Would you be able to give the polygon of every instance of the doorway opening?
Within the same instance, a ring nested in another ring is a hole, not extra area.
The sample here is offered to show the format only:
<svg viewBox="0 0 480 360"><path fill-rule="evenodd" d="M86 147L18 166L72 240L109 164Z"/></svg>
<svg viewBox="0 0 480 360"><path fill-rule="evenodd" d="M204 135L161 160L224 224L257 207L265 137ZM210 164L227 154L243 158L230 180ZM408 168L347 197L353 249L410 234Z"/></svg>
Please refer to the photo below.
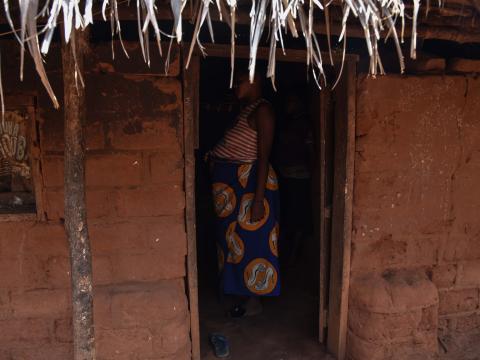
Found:
<svg viewBox="0 0 480 360"><path fill-rule="evenodd" d="M314 225L315 210L320 204L319 178L318 139L315 135L315 121L320 115L320 93L313 81L307 82L305 65L298 63L278 63L277 68L276 93L269 82L264 83L264 97L271 103L275 113L276 123L275 139L270 158L279 178L281 205L281 231L286 235L281 235L279 241L281 268L281 293L280 297L262 298L263 311L260 315L238 319L230 319L227 314L235 299L224 295L219 285L215 221L208 168L203 159L206 152L212 149L235 119L237 104L233 93L228 87L230 72L228 58L216 57L202 61L200 68L199 123L199 144L196 154L196 210L199 299L199 309L202 359L215 359L208 341L208 333L221 333L228 337L231 348L231 359L319 359L328 358L318 340L320 256L319 230ZM297 114L287 114L286 103L293 95L301 107ZM296 162L297 166L296 173L288 172ZM246 66L240 62L237 66Z"/></svg>
<svg viewBox="0 0 480 360"><path fill-rule="evenodd" d="M312 78L308 81L305 64L298 62L277 62L276 92L267 80L264 85L264 96L271 104L275 112L276 132L271 154L271 162L279 177L280 193L280 222L281 232L279 243L281 293L279 297L262 297L263 311L260 315L238 319L229 318L227 314L236 299L224 295L219 283L215 220L208 167L203 159L206 153L212 149L235 119L237 113L237 103L232 92L228 87L230 74L229 57L209 57L200 64L199 104L197 129L198 141L195 157L196 231L201 359L215 359L207 336L211 333L221 333L228 337L231 349L231 359L329 359L319 339L324 342L328 301L329 257L324 255L321 262L321 252L330 252L326 243L330 228L325 209L330 209L333 196L333 166L334 146L333 111L322 109L322 104L331 108L330 95L321 94ZM243 62L238 62L237 67L246 66ZM288 108L293 101L295 111ZM321 217L327 220L320 227ZM326 121L321 127L320 118ZM321 147L325 161L320 156Z"/></svg>

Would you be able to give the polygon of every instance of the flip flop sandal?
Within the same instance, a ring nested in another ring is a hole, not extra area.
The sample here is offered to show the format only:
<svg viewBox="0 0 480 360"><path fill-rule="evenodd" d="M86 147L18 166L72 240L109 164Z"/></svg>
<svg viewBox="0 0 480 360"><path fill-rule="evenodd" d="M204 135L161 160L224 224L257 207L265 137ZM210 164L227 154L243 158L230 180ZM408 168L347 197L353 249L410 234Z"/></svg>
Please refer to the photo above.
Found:
<svg viewBox="0 0 480 360"><path fill-rule="evenodd" d="M214 351L216 357L221 358L225 358L229 356L230 352L228 340L224 335L216 333L213 333L209 335L209 338L211 344L212 344Z"/></svg>

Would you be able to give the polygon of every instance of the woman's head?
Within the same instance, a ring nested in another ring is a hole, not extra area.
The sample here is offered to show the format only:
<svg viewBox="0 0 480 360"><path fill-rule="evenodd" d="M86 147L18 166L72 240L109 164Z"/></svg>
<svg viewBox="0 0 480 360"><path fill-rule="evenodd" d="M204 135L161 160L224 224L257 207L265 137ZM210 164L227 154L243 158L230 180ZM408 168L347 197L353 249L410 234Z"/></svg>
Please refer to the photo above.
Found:
<svg viewBox="0 0 480 360"><path fill-rule="evenodd" d="M249 72L245 69L241 69L235 76L233 86L235 95L239 101L245 101L252 100L262 95L262 78L257 71L255 74L253 83L250 82L249 77Z"/></svg>

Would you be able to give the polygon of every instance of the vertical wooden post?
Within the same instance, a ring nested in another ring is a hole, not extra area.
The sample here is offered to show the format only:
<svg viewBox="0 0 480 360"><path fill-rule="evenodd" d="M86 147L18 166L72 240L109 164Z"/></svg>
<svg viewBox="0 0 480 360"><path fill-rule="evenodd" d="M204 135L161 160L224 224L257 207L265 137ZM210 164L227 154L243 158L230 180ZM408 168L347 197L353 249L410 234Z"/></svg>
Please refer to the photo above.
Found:
<svg viewBox="0 0 480 360"><path fill-rule="evenodd" d="M84 31L74 31L69 43L62 46L62 53L64 93L65 178L64 182L65 198L65 228L70 250L73 322L74 360L95 360L95 353L93 315L92 262L87 223L85 195L85 152L83 127L85 115L85 90L79 78L84 72L84 55L87 46L88 34Z"/></svg>
<svg viewBox="0 0 480 360"><path fill-rule="evenodd" d="M320 265L319 270L319 343L325 343L327 333L328 315L328 290L330 257L329 250L330 248L329 227L330 218L329 209L328 193L331 189L330 182L330 177L333 178L330 173L330 169L326 164L331 160L327 158L331 153L329 146L333 140L329 131L331 110L331 93L330 89L326 88L320 91L318 104L320 108L316 108L318 119L316 133L316 156L318 156L315 172L315 186L317 190L313 205L315 209L315 236L318 240L320 253L319 258Z"/></svg>
<svg viewBox="0 0 480 360"><path fill-rule="evenodd" d="M351 241L352 229L353 193L355 146L356 81L356 63L348 59L342 78L334 91L335 103L335 142L334 169L332 230L329 300L328 329L327 347L339 360L346 359L346 348L350 270Z"/></svg>
<svg viewBox="0 0 480 360"><path fill-rule="evenodd" d="M195 182L195 154L194 154L196 139L196 126L198 114L199 72L199 57L194 55L191 60L189 68L185 70L185 63L182 62L183 73L184 125L185 178L186 212L187 254L187 274L190 317L191 321L192 360L200 360L200 336L199 319L198 296L196 233Z"/></svg>

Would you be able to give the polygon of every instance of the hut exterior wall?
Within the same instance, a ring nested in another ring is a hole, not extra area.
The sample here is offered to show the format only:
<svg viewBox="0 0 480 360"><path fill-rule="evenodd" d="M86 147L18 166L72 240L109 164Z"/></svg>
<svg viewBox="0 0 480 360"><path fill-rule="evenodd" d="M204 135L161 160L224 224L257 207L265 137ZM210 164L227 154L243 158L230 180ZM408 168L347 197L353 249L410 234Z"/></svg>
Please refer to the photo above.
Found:
<svg viewBox="0 0 480 360"><path fill-rule="evenodd" d="M466 76L385 76L374 80L364 77L359 78L357 96L356 140L354 200L348 349L352 359L368 358L372 359L397 358L419 355L433 355L437 350L437 336L478 332L480 325L479 293L480 287L480 252L479 231L480 189L477 185L480 181L480 79Z"/></svg>
<svg viewBox="0 0 480 360"><path fill-rule="evenodd" d="M184 220L185 197L183 187L183 104L178 51L174 53L168 76L164 76L164 68L155 57L151 69L141 63L141 55L137 45L127 44L132 60L126 60L119 46L115 47L117 61L111 62L110 43L94 45L88 59L86 82L87 89L86 160L87 206L93 260L95 291L94 310L98 360L145 359L190 359L189 316L185 286L186 240ZM68 247L62 222L63 212L63 113L52 108L50 100L32 75L26 74L26 84L6 90L12 92L38 90L36 115L40 122L43 195L46 221L0 222L0 359L35 359L64 360L72 357L70 290ZM62 98L61 64L47 62L50 79L58 97ZM18 64L12 64L6 77L17 77ZM48 57L54 61L61 58L57 50Z"/></svg>

